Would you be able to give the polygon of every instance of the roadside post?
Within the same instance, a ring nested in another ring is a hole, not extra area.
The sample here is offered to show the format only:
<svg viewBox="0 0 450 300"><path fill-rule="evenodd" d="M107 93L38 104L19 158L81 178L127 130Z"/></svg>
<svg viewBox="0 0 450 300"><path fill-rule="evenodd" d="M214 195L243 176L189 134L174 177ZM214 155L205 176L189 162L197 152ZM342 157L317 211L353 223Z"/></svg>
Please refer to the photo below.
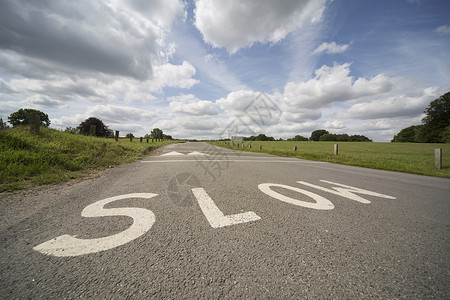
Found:
<svg viewBox="0 0 450 300"><path fill-rule="evenodd" d="M337 157L338 153L338 144L334 144L334 155L336 155Z"/></svg>
<svg viewBox="0 0 450 300"><path fill-rule="evenodd" d="M436 148L435 151L435 165L436 169L441 169L442 167L442 148Z"/></svg>

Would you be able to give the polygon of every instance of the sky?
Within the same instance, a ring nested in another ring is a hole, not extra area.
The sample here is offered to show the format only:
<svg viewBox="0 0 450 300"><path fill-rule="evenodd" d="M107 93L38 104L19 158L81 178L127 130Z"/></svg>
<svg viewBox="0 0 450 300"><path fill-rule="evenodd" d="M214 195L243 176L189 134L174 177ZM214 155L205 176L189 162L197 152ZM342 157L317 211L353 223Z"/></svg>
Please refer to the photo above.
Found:
<svg viewBox="0 0 450 300"><path fill-rule="evenodd" d="M420 124L429 103L450 90L450 0L244 0L188 0L83 0L71 1L49 0L0 0L0 117L6 122L9 115L21 108L32 108L48 113L52 128L63 130L67 127L75 127L89 117L99 117L111 130L119 130L121 137L130 132L139 137L158 127L173 138L218 139L234 135L247 136L261 134L285 139L300 135L309 137L314 130L325 129L332 133L362 134L377 142L389 142L402 128Z"/></svg>

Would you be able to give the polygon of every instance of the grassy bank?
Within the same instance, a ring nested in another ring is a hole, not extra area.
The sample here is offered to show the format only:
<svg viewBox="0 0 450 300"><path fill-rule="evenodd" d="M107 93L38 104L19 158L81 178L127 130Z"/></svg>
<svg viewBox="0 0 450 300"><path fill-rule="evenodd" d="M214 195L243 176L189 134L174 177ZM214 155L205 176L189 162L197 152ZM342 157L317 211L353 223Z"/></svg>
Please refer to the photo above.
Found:
<svg viewBox="0 0 450 300"><path fill-rule="evenodd" d="M67 181L67 180L86 176L97 170L110 166L135 161L142 158L153 150L174 141L166 141L155 143L140 143L139 139L134 139L132 143L127 139L122 139L117 142L112 139L98 138L72 134L42 127L40 135L33 135L29 133L29 127L18 127L11 129L0 131L0 192L21 189L35 185Z"/></svg>
<svg viewBox="0 0 450 300"><path fill-rule="evenodd" d="M302 142L270 141L266 142L254 141L255 142L245 142L245 151L260 152L288 157L293 157L357 166L410 173L433 176L450 178L450 144L435 144L401 143L339 142L339 156L334 156L334 144L337 142ZM443 154L442 169L436 170L434 164L434 148L442 148ZM214 142L211 144L243 151L242 147L238 148L221 142ZM297 146L297 151L293 151L293 146ZM259 145L262 145L262 151L259 150ZM251 143L253 148L247 147Z"/></svg>

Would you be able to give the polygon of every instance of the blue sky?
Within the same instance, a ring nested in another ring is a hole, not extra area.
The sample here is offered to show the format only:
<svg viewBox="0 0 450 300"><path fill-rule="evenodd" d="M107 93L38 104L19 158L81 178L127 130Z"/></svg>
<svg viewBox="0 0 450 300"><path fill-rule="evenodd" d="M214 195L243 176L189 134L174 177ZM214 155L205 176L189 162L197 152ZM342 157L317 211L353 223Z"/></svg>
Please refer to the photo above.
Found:
<svg viewBox="0 0 450 300"><path fill-rule="evenodd" d="M309 137L312 131L323 128L333 133L363 134L376 141L388 141L403 128L420 123L425 109L431 101L450 90L450 2L445 0L344 0L313 0L181 1L177 0L33 1L0 0L0 118L6 121L9 114L21 108L39 109L49 115L53 128L75 127L88 117L98 117L112 129L142 137L156 127L177 138L216 139L236 135L264 134L285 139L299 134Z"/></svg>

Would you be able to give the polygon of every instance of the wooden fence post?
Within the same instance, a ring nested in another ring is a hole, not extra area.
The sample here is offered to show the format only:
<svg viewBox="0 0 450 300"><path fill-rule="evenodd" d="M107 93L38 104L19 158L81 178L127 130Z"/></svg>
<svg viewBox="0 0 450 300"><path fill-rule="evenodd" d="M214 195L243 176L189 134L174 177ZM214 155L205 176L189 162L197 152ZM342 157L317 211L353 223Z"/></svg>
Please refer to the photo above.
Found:
<svg viewBox="0 0 450 300"><path fill-rule="evenodd" d="M119 131L115 131L115 141L118 142L119 138Z"/></svg>
<svg viewBox="0 0 450 300"><path fill-rule="evenodd" d="M259 145L259 150L262 150L262 145Z"/></svg>
<svg viewBox="0 0 450 300"><path fill-rule="evenodd" d="M33 113L28 116L29 120L30 129L30 133L35 134L39 134L40 130L40 119L38 114L34 113Z"/></svg>
<svg viewBox="0 0 450 300"><path fill-rule="evenodd" d="M293 149L295 151L297 151L297 146L294 146Z"/></svg>
<svg viewBox="0 0 450 300"><path fill-rule="evenodd" d="M435 165L436 169L441 169L442 167L442 148L436 148L435 151Z"/></svg>
<svg viewBox="0 0 450 300"><path fill-rule="evenodd" d="M336 155L337 157L338 153L338 144L334 144L334 155Z"/></svg>

